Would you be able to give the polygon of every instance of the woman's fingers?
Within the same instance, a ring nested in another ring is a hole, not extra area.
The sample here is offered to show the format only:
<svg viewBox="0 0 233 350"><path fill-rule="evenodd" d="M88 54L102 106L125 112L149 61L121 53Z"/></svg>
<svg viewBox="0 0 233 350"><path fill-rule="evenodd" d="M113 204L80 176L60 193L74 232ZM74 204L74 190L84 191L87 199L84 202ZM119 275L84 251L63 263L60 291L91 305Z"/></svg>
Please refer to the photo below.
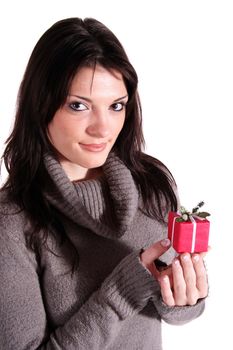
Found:
<svg viewBox="0 0 233 350"><path fill-rule="evenodd" d="M140 256L142 264L147 268L160 283L161 289L161 294L164 302L169 306L174 306L195 305L199 298L203 298L207 296L208 292L208 285L206 271L203 260L206 253L192 254L186 253L182 254L173 261L171 266L167 267L167 269L160 271L155 267L154 261L157 259L169 249L171 240L165 239L154 244L142 252L141 256Z"/></svg>
<svg viewBox="0 0 233 350"><path fill-rule="evenodd" d="M194 254L192 258L194 268L196 275L196 287L199 293L199 298L203 298L207 296L208 294L208 283L206 270L202 256L199 254Z"/></svg>
<svg viewBox="0 0 233 350"><path fill-rule="evenodd" d="M164 239L155 243L151 246L142 252L141 256L140 257L142 264L156 277L160 276L159 275L159 273L155 266L154 261L157 259L169 249L171 243L169 239Z"/></svg>
<svg viewBox="0 0 233 350"><path fill-rule="evenodd" d="M183 270L183 274L186 286L186 303L189 305L195 305L199 297L198 292L196 285L196 273L193 265L193 261L189 253L186 253L181 255L180 259Z"/></svg>
<svg viewBox="0 0 233 350"><path fill-rule="evenodd" d="M198 299L206 297L208 293L208 285L206 272L202 256L201 254L195 254L192 256L188 253L186 253L175 259L172 264L172 280L169 276L161 275L159 279L161 287L161 294L164 302L169 306L177 305L178 306L191 305L195 305Z"/></svg>
<svg viewBox="0 0 233 350"><path fill-rule="evenodd" d="M186 304L186 285L183 272L182 266L179 259L175 259L172 264L173 282L173 290L175 305L181 306Z"/></svg>
<svg viewBox="0 0 233 350"><path fill-rule="evenodd" d="M163 300L166 305L171 306L171 307L175 305L175 301L174 299L172 290L169 277L165 275L163 277L162 275L159 279L161 290L161 295Z"/></svg>

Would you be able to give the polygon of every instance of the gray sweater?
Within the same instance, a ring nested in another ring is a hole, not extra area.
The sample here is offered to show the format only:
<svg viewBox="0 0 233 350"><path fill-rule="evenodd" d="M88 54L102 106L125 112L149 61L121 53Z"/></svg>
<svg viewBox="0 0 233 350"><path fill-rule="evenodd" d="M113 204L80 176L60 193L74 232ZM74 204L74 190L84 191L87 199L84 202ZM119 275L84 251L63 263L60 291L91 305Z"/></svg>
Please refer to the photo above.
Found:
<svg viewBox="0 0 233 350"><path fill-rule="evenodd" d="M124 350L161 350L161 320L174 324L182 324L200 315L204 307L204 300L199 301L195 306L177 307L168 307L162 302L158 283L140 263L139 254L141 248L147 247L167 235L167 227L145 216L139 208L140 198L130 172L117 157L111 154L104 166L104 176L97 180L92 180L75 183L70 182L59 163L49 156L45 156L45 164L57 188L57 193L49 196L49 200L61 214L61 219L69 240L60 245L51 233L48 238L48 249L43 248L38 257L26 247L24 233L28 228L28 220L24 213L18 211L14 204L4 204L1 192L0 227L0 350L29 350L36 349L59 350L89 350L93 349ZM71 274L70 249L71 245L76 246L79 256L78 270ZM163 258L169 262L173 254L172 248Z"/></svg>

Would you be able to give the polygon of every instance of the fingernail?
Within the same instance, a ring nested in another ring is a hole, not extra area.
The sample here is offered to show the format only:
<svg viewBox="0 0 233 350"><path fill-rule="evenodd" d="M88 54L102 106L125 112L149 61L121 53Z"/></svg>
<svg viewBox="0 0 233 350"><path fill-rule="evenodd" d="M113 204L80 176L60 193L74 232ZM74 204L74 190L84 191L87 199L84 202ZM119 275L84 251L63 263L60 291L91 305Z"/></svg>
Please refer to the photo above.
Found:
<svg viewBox="0 0 233 350"><path fill-rule="evenodd" d="M166 275L162 276L161 275L158 279L158 280L160 283L163 282L167 283L169 280L168 276Z"/></svg>
<svg viewBox="0 0 233 350"><path fill-rule="evenodd" d="M188 255L183 255L182 258L182 260L187 261L189 260L190 256Z"/></svg>
<svg viewBox="0 0 233 350"><path fill-rule="evenodd" d="M170 246L171 243L169 239L165 239L160 242L163 247L167 247Z"/></svg>
<svg viewBox="0 0 233 350"><path fill-rule="evenodd" d="M162 278L165 283L168 283L169 279L168 276L164 275L166 276L162 276L164 277Z"/></svg>
<svg viewBox="0 0 233 350"><path fill-rule="evenodd" d="M178 259L176 259L173 261L174 265L179 266L180 264Z"/></svg>
<svg viewBox="0 0 233 350"><path fill-rule="evenodd" d="M199 255L194 255L193 258L194 261L197 262L199 261Z"/></svg>

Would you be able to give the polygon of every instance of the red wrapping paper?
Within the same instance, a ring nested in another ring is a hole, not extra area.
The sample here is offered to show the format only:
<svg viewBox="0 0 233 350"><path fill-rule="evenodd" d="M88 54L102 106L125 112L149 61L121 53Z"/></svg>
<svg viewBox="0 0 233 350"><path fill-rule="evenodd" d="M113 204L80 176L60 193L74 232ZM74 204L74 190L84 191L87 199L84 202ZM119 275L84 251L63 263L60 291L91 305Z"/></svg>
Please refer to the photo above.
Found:
<svg viewBox="0 0 233 350"><path fill-rule="evenodd" d="M170 212L168 218L168 237L171 241L173 248L179 253L185 253L183 252L193 253L204 252L208 250L209 232L210 227L210 223L207 219L203 220L195 218L195 223L190 221L180 222L175 221L175 218L181 216L175 212Z"/></svg>

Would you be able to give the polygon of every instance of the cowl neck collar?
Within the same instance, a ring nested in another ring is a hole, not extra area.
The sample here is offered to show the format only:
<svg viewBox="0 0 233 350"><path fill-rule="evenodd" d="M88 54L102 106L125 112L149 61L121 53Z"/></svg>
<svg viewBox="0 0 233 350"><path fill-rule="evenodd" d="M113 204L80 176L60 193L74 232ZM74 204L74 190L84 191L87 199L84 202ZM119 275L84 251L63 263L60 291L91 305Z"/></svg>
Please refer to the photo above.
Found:
<svg viewBox="0 0 233 350"><path fill-rule="evenodd" d="M97 179L78 182L71 182L58 161L49 154L44 155L44 160L45 166L51 178L55 185L56 191L52 193L47 193L46 196L51 204L63 214L77 224L87 228L99 235L107 237L121 237L127 230L132 222L138 207L138 192L130 171L118 157L114 153L110 153L103 167L103 176Z"/></svg>

